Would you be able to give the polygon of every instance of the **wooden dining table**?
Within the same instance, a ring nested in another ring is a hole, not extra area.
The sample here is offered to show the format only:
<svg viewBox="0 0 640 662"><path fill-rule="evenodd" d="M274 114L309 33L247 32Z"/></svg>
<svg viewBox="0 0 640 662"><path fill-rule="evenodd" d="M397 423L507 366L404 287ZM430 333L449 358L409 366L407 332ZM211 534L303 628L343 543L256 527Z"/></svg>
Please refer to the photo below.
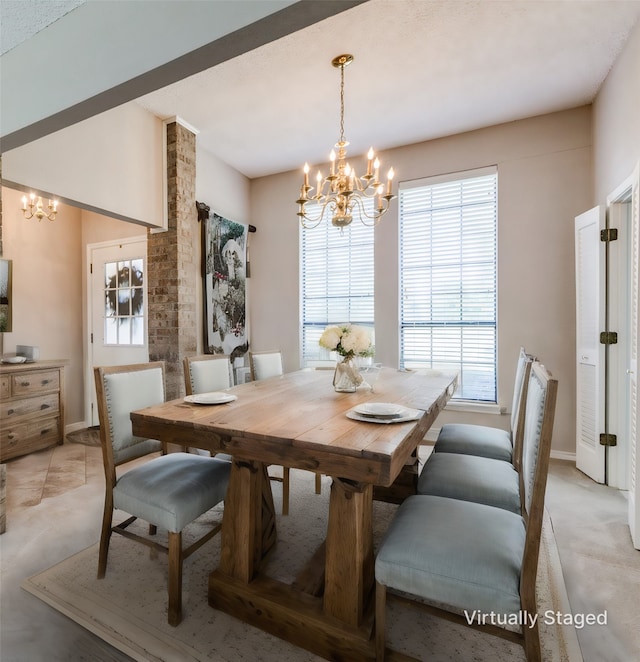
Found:
<svg viewBox="0 0 640 662"><path fill-rule="evenodd" d="M333 371L308 369L233 387L227 391L238 398L224 405L198 405L179 399L130 413L134 435L233 455L233 464L224 508L219 566L209 575L208 604L328 659L365 660L374 658L371 636L373 627L374 559L372 519L374 493L399 498L393 484L407 471L414 479L401 481L407 494L415 490L416 467L414 461L417 447L457 387L457 374L434 371L404 371L383 367L372 390L360 387L355 393L336 393L332 386ZM291 585L274 579L264 574L265 558L277 540L277 522L267 467L272 464L316 472L332 477L326 539ZM356 406L372 402L391 403L418 410L415 420L383 424L350 419L346 414Z"/></svg>

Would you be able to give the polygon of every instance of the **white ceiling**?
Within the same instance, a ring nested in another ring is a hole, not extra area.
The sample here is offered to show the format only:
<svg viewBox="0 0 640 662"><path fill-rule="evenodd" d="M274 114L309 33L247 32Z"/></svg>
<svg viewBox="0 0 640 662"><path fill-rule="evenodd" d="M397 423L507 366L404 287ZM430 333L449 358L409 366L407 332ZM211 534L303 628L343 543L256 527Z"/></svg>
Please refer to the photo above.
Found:
<svg viewBox="0 0 640 662"><path fill-rule="evenodd" d="M345 135L350 142L349 153L355 157L373 146L377 151L591 103L640 15L640 0L368 0L370 1L138 99L137 103L161 117L179 116L199 131L198 144L251 178L301 167L307 160L311 165L325 162L339 132L339 71L329 64L336 54L353 53L355 60L345 71Z"/></svg>

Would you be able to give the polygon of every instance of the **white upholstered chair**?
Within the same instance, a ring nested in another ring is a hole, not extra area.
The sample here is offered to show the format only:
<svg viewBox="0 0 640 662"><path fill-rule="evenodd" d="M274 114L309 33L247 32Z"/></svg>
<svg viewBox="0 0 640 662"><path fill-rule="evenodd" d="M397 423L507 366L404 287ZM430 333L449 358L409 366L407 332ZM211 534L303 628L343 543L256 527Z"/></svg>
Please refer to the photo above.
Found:
<svg viewBox="0 0 640 662"><path fill-rule="evenodd" d="M228 355L220 354L216 355L206 355L188 356L183 359L183 367L186 395L194 395L224 390L233 386L231 361ZM232 456L224 453L215 453L207 452L201 449L190 448L191 452L212 456L232 462Z"/></svg>
<svg viewBox="0 0 640 662"><path fill-rule="evenodd" d="M506 509L434 495L414 495L405 500L397 510L379 548L375 562L376 596L375 637L377 661L385 659L385 607L387 598L397 592L421 599L412 604L463 625L470 625L462 613L498 614L502 623L522 613L537 614L536 593L536 575L544 509L544 501L558 382L538 363L533 364L529 381L527 399L527 418L524 432L522 467L522 514L517 514ZM536 623L516 632L485 626L477 628L482 631L517 641L523 645L528 662L538 662L541 657L538 629Z"/></svg>
<svg viewBox="0 0 640 662"><path fill-rule="evenodd" d="M249 352L249 356L251 379L253 381L261 380L282 375L283 371L282 355L280 351L265 351L261 352Z"/></svg>
<svg viewBox="0 0 640 662"><path fill-rule="evenodd" d="M267 379L283 375L283 369L282 356L280 351L266 351L264 352L249 352L249 357L251 380L255 381ZM269 477L272 481L282 483L282 515L288 515L289 511L290 477L290 468L282 466L282 477L271 475Z"/></svg>
<svg viewBox="0 0 640 662"><path fill-rule="evenodd" d="M153 363L111 367L98 367L94 370L100 426L100 434L106 483L104 509L99 554L98 578L105 577L111 534L117 533L155 549L168 552L168 623L177 626L182 620L182 562L221 529L219 523L187 548L182 547L182 530L201 515L225 499L232 463L223 460L180 452L167 454L165 445L158 441L133 436L129 412L165 402L164 362ZM126 530L138 518L148 522L150 537L160 527L168 530L168 543L166 547L146 536ZM163 453L124 472L118 471L119 466L157 451ZM115 509L129 513L129 518L117 525L112 524Z"/></svg>
<svg viewBox="0 0 640 662"><path fill-rule="evenodd" d="M228 355L218 354L206 354L208 355L188 356L183 359L184 377L186 394L191 395L218 391L230 388L233 384L231 363Z"/></svg>

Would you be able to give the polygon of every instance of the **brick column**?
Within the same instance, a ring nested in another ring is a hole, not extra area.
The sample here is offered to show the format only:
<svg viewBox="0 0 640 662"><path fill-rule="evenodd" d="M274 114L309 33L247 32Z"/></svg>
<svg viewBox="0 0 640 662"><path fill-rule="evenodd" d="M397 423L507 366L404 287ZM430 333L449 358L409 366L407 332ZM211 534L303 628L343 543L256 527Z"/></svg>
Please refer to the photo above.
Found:
<svg viewBox="0 0 640 662"><path fill-rule="evenodd" d="M166 364L166 376L167 398L172 399L184 395L184 387L182 361L185 355L195 353L197 346L197 329L195 280L199 273L195 263L194 246L194 234L199 231L195 202L196 148L195 135L181 124L174 122L167 125L167 163L168 229L164 231L149 232L147 276L148 288L148 335L150 360L164 360Z"/></svg>

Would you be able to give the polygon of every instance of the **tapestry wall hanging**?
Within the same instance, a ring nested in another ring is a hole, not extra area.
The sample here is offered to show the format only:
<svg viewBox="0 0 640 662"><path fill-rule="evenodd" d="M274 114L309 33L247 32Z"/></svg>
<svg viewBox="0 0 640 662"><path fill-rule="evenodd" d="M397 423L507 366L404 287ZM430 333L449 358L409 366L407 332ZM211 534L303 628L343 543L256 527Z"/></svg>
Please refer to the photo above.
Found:
<svg viewBox="0 0 640 662"><path fill-rule="evenodd" d="M248 349L248 341L246 329L246 270L248 226L226 219L211 211L207 219L203 221L203 258L205 313L205 330L204 345L208 353L221 353L229 355L232 360L245 354Z"/></svg>

